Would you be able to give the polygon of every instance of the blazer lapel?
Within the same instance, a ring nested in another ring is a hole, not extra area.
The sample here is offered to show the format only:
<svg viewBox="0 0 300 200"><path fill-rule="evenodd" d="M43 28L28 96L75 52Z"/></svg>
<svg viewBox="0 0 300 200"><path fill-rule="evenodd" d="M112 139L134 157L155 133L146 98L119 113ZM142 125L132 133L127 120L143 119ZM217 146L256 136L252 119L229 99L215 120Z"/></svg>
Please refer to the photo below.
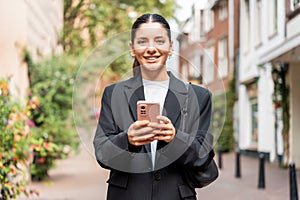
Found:
<svg viewBox="0 0 300 200"><path fill-rule="evenodd" d="M164 106L163 115L167 116L172 122L175 125L180 116L182 109L187 102L187 95L188 93L186 84L174 77L172 73L169 73L170 79L169 89L168 90Z"/></svg>
<svg viewBox="0 0 300 200"><path fill-rule="evenodd" d="M130 112L135 122L137 119L137 106L136 104L138 100L145 100L144 94L144 90L141 78L141 76L135 76L128 80L124 85L124 90L127 101L129 106Z"/></svg>
<svg viewBox="0 0 300 200"><path fill-rule="evenodd" d="M180 118L182 110L182 108L186 105L187 101L188 95L187 85L183 82L178 79L171 73L169 73L170 81L169 88L164 105L163 115L168 117L172 122L175 128L176 128L180 127L176 125L178 123L178 119L180 124ZM157 149L159 149L166 145L167 143L163 141L158 141Z"/></svg>

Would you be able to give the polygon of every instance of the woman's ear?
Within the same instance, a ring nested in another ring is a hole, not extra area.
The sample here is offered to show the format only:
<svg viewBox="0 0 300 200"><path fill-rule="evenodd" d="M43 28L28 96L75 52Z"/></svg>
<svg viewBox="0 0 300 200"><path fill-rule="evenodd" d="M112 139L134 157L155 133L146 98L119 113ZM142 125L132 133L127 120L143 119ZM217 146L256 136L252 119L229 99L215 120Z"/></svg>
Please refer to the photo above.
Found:
<svg viewBox="0 0 300 200"><path fill-rule="evenodd" d="M134 48L132 42L130 42L130 53L132 57L136 57L135 56Z"/></svg>

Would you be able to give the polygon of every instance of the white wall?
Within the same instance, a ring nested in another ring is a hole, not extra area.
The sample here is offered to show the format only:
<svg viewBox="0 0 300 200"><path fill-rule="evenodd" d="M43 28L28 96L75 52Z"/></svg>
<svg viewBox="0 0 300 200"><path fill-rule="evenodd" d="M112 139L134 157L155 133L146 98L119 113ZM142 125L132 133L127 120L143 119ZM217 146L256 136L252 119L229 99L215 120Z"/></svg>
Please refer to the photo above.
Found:
<svg viewBox="0 0 300 200"><path fill-rule="evenodd" d="M258 140L258 151L263 152L270 152L271 160L274 160L275 156L275 126L274 113L273 100L272 100L274 84L272 80L271 73L272 67L269 63L265 65L260 69L260 77L258 83Z"/></svg>
<svg viewBox="0 0 300 200"><path fill-rule="evenodd" d="M251 117L250 104L246 88L244 85L240 85L239 88L239 100L238 104L239 120L240 124L239 125L239 145L240 149L245 149L249 147L251 143Z"/></svg>
<svg viewBox="0 0 300 200"><path fill-rule="evenodd" d="M251 16L255 13L251 13L251 8L250 10L250 28L249 33L245 27L247 23L242 23L247 21L246 10L246 5L244 0L242 0L240 6L240 58L240 62L239 67L240 65L239 74L239 80L240 82L244 82L258 76L258 72L257 67L255 62L257 62L257 55L253 52L253 48L254 48L251 44L253 44L253 35L255 35L254 31L253 30L253 20L251 20ZM250 8L252 5L250 0L250 2ZM248 48L247 44L250 44Z"/></svg>
<svg viewBox="0 0 300 200"><path fill-rule="evenodd" d="M0 3L0 77L11 77L9 84L12 95L24 100L27 95L29 83L28 78L27 66L24 62L24 52L25 48L31 52L34 58L36 58L55 53L61 52L62 48L57 45L57 36L63 25L63 0L47 0L39 1L19 0L15 1L3 0Z"/></svg>
<svg viewBox="0 0 300 200"><path fill-rule="evenodd" d="M26 6L24 1L10 1L8 0L4 1L0 1L0 78L6 78L10 77L11 79L9 83L11 95L15 96L20 97L22 101L25 98L29 82L28 83L27 70L27 65L23 61L23 49L26 43Z"/></svg>
<svg viewBox="0 0 300 200"><path fill-rule="evenodd" d="M57 45L58 37L62 29L63 25L63 0L56 0L30 1L26 1L27 29L27 39L28 49L32 52L35 59L54 53L58 53L62 52L62 47Z"/></svg>
<svg viewBox="0 0 300 200"><path fill-rule="evenodd" d="M277 11L278 15L277 30L272 36L268 31L270 6L271 1L261 1L262 16L260 20L261 24L261 40L260 44L256 44L256 23L255 19L256 13L256 0L249 0L250 14L249 23L249 33L242 23L247 21L246 16L246 5L245 0L242 0L240 6L240 57L239 82L242 83L249 82L258 76L258 151L269 152L272 160L275 158L275 126L274 111L272 99L273 89L274 88L271 73L271 66L266 58L282 45L285 40L285 1L278 1ZM251 134L251 118L250 114L251 114L249 101L245 87L244 86L239 89L240 97L239 95L240 123L240 139L241 147L247 148L250 144ZM247 35L249 42L247 47Z"/></svg>
<svg viewBox="0 0 300 200"><path fill-rule="evenodd" d="M277 30L275 34L274 35L270 35L268 31L269 21L269 10L270 6L268 5L272 2L268 1L262 1L262 11L263 9L262 16L262 29L261 27L262 33L262 44L259 48L255 48L258 50L258 54L260 55L259 59L266 53L272 52L273 50L285 40L285 1L279 1L281 0L277 1L277 14L278 12L277 21Z"/></svg>

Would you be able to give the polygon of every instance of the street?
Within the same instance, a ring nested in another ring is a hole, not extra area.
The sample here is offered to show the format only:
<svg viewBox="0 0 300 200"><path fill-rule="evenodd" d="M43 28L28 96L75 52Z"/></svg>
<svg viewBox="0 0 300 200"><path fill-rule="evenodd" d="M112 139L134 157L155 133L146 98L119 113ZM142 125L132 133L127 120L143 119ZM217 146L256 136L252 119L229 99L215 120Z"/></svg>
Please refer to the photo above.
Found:
<svg viewBox="0 0 300 200"><path fill-rule="evenodd" d="M265 189L258 189L258 159L251 157L241 156L241 178L235 178L235 153L228 153L223 155L223 166L220 172L219 178L213 183L207 187L202 189L197 189L197 193L198 199L208 199L212 200L216 199L233 200L246 199L267 200L284 200L289 199L289 173L288 169L280 169L274 164L266 163L265 168ZM80 200L84 199L93 200L104 200L106 195L108 171L100 168L90 153L83 148L80 154L74 155L67 159L58 161L56 168L50 171L50 176L48 180L43 182L33 182L30 187L39 191L40 195L28 198L19 198L22 200L30 199L31 200ZM299 170L297 174L298 184L300 181ZM298 185L299 192L299 184Z"/></svg>

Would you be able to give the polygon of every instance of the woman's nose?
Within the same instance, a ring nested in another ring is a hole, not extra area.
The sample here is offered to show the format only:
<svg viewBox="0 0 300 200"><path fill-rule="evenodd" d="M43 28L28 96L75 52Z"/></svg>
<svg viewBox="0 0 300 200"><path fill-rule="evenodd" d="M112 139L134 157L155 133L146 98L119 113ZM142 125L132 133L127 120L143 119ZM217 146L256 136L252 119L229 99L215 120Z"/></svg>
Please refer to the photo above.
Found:
<svg viewBox="0 0 300 200"><path fill-rule="evenodd" d="M151 51L156 51L156 46L155 48L154 43L150 43L147 49L147 50L153 52Z"/></svg>

